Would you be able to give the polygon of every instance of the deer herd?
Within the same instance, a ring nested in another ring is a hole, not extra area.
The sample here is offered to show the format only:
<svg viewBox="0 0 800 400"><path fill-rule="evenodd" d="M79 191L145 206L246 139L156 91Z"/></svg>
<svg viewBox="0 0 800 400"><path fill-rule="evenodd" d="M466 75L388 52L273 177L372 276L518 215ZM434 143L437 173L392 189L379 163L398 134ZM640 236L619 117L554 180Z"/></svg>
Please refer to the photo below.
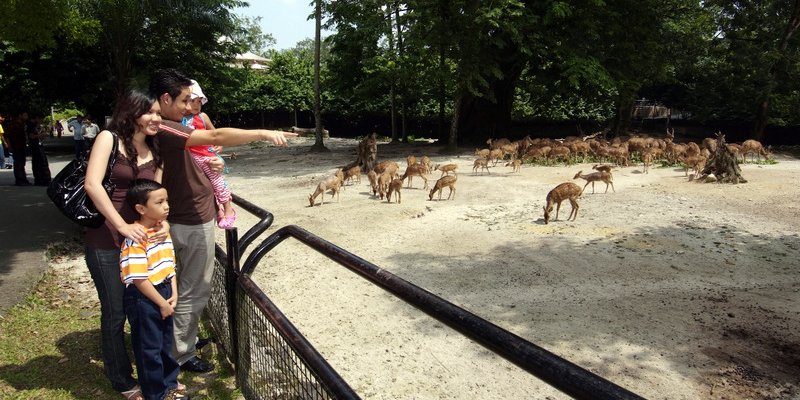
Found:
<svg viewBox="0 0 800 400"><path fill-rule="evenodd" d="M610 186L614 193L612 166L628 168L633 160L640 160L643 174L647 174L654 163L663 161L670 164L683 163L685 176L691 168L698 175L717 150L717 141L713 138L706 138L699 144L694 142L674 143L674 130L668 130L663 138L638 135L607 140L594 138L598 135L557 139L527 137L514 141L504 138L487 140L488 148L476 149L472 171L473 175L491 174L490 169L502 162L516 174L525 163L550 164L560 161L568 165L592 160L602 162L593 166L594 171L586 174L578 170L572 180L582 179L586 182L583 187L571 182L562 183L547 193L544 209L544 223L549 224L554 205L557 221L561 203L567 199L572 207L568 220L575 220L579 209L578 200L590 183L594 194L596 182L606 183L605 194ZM406 159L405 173L400 174L398 162L390 160L376 162L367 173L373 196L391 203L393 198L397 203L401 203L401 190L406 179L408 188L412 188L412 179L418 176L423 182L422 190L428 189L428 175L440 170L441 174L428 193L428 200L432 201L435 195L441 200L443 189L449 188L447 200L455 199L458 164L453 163L433 165L429 157L409 155ZM316 198L320 196L323 204L326 192L338 198L340 190L347 184L360 184L363 165L358 161L337 169L335 173L319 181L314 191L309 197L310 206L316 205ZM771 149L754 140L747 140L740 144L728 143L726 148L738 160L744 163L749 155L751 160L764 158L771 159Z"/></svg>

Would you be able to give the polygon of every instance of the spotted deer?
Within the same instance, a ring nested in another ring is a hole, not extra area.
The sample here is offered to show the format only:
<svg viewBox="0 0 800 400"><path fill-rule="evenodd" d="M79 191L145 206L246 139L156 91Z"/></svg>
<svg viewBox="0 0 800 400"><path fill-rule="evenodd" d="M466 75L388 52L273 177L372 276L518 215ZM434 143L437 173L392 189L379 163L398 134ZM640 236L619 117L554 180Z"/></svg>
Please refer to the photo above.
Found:
<svg viewBox="0 0 800 400"><path fill-rule="evenodd" d="M431 202L434 195L438 190L439 194L438 200L441 200L443 188L447 187L450 189L447 200L450 200L451 196L455 199L455 186L457 179L457 175L446 175L437 180L433 188L429 194L429 199Z"/></svg>
<svg viewBox="0 0 800 400"><path fill-rule="evenodd" d="M315 200L317 196L321 195L321 201L320 205L324 203L324 195L325 191L330 192L331 196L336 195L338 203L339 199L339 192L343 181L341 171L337 174L326 178L318 183L317 187L313 194L309 195L309 203L312 208L315 204Z"/></svg>
<svg viewBox="0 0 800 400"><path fill-rule="evenodd" d="M451 171L455 176L458 166L457 164L449 163L451 164L440 165L442 164L437 164L434 170L438 170L442 171L442 177L449 174Z"/></svg>
<svg viewBox="0 0 800 400"><path fill-rule="evenodd" d="M484 158L479 158L474 161L473 168L474 175L478 173L478 169L480 168L482 173L484 169L489 173L490 173L488 164L489 160Z"/></svg>
<svg viewBox="0 0 800 400"><path fill-rule="evenodd" d="M607 193L608 186L610 184L613 191L615 192L613 181L613 176L609 173L601 171L596 172L584 175L582 175L580 170L574 177L573 179L576 179L580 178L586 180L586 184L583 189L591 183L592 185L594 195L594 182L601 181L606 183L606 188L605 193Z"/></svg>
<svg viewBox="0 0 800 400"><path fill-rule="evenodd" d="M581 196L582 190L579 186L571 182L566 182L557 186L548 193L546 197L546 206L544 206L544 220L545 224L549 223L554 203L556 206L556 215L554 220L557 221L561 203L565 200L569 200L572 207L568 220L569 221L571 217L574 221L577 217L579 206L577 199Z"/></svg>

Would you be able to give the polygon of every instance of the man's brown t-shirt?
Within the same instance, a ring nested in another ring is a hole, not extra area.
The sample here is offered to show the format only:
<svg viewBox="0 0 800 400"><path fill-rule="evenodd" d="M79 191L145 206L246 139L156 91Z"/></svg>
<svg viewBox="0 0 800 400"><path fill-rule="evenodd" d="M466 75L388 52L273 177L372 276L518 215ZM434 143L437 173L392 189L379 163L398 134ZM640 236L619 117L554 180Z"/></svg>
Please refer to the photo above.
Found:
<svg viewBox="0 0 800 400"><path fill-rule="evenodd" d="M158 137L160 152L164 168L162 183L168 191L170 209L168 221L172 223L187 225L197 225L206 223L215 219L216 213L213 189L209 180L195 162L186 146L186 141L194 130L174 121L163 121L159 127Z"/></svg>

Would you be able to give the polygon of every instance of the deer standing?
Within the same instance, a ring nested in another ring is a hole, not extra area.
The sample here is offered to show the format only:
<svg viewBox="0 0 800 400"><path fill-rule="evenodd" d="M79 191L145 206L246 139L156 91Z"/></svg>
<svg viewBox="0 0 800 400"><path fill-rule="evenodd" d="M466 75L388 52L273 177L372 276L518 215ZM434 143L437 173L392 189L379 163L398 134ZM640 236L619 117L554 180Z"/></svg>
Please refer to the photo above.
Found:
<svg viewBox="0 0 800 400"><path fill-rule="evenodd" d="M441 200L442 195L442 191L444 187L448 187L450 189L447 200L449 200L452 194L454 200L455 197L455 186L457 179L457 175L447 175L442 177L435 183L434 188L430 191L429 196L429 200L433 200L432 199L434 195L438 190L439 194L438 200Z"/></svg>
<svg viewBox="0 0 800 400"><path fill-rule="evenodd" d="M556 206L556 215L554 220L557 221L561 203L565 200L569 200L572 208L568 221L571 219L576 220L579 207L577 200L581 195L582 189L577 185L571 182L566 182L557 186L548 193L546 197L547 204L544 207L544 218L545 224L549 223L550 216L554 203Z"/></svg>
<svg viewBox="0 0 800 400"><path fill-rule="evenodd" d="M592 185L594 195L594 182L601 181L606 183L606 188L605 193L607 193L608 186L610 184L613 191L615 192L613 181L613 176L609 173L601 171L596 172L584 175L582 175L580 170L574 177L573 179L581 178L587 181L584 190L589 183L593 184Z"/></svg>

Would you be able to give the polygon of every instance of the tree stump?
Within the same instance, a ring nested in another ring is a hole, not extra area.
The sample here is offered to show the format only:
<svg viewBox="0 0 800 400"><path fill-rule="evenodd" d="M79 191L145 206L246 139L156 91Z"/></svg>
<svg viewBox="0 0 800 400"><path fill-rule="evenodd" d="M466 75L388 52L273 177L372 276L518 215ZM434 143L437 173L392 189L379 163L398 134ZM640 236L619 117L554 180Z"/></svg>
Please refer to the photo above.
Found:
<svg viewBox="0 0 800 400"><path fill-rule="evenodd" d="M357 163L362 166L362 172L368 172L372 169L377 158L377 144L376 133L372 133L360 141L357 148L357 152L358 156Z"/></svg>
<svg viewBox="0 0 800 400"><path fill-rule="evenodd" d="M720 132L716 134L717 140L716 152L712 154L710 159L701 173L699 180L703 183L710 174L714 174L717 183L731 183L735 184L748 182L741 175L741 169L735 156L728 147L726 143L724 134Z"/></svg>

